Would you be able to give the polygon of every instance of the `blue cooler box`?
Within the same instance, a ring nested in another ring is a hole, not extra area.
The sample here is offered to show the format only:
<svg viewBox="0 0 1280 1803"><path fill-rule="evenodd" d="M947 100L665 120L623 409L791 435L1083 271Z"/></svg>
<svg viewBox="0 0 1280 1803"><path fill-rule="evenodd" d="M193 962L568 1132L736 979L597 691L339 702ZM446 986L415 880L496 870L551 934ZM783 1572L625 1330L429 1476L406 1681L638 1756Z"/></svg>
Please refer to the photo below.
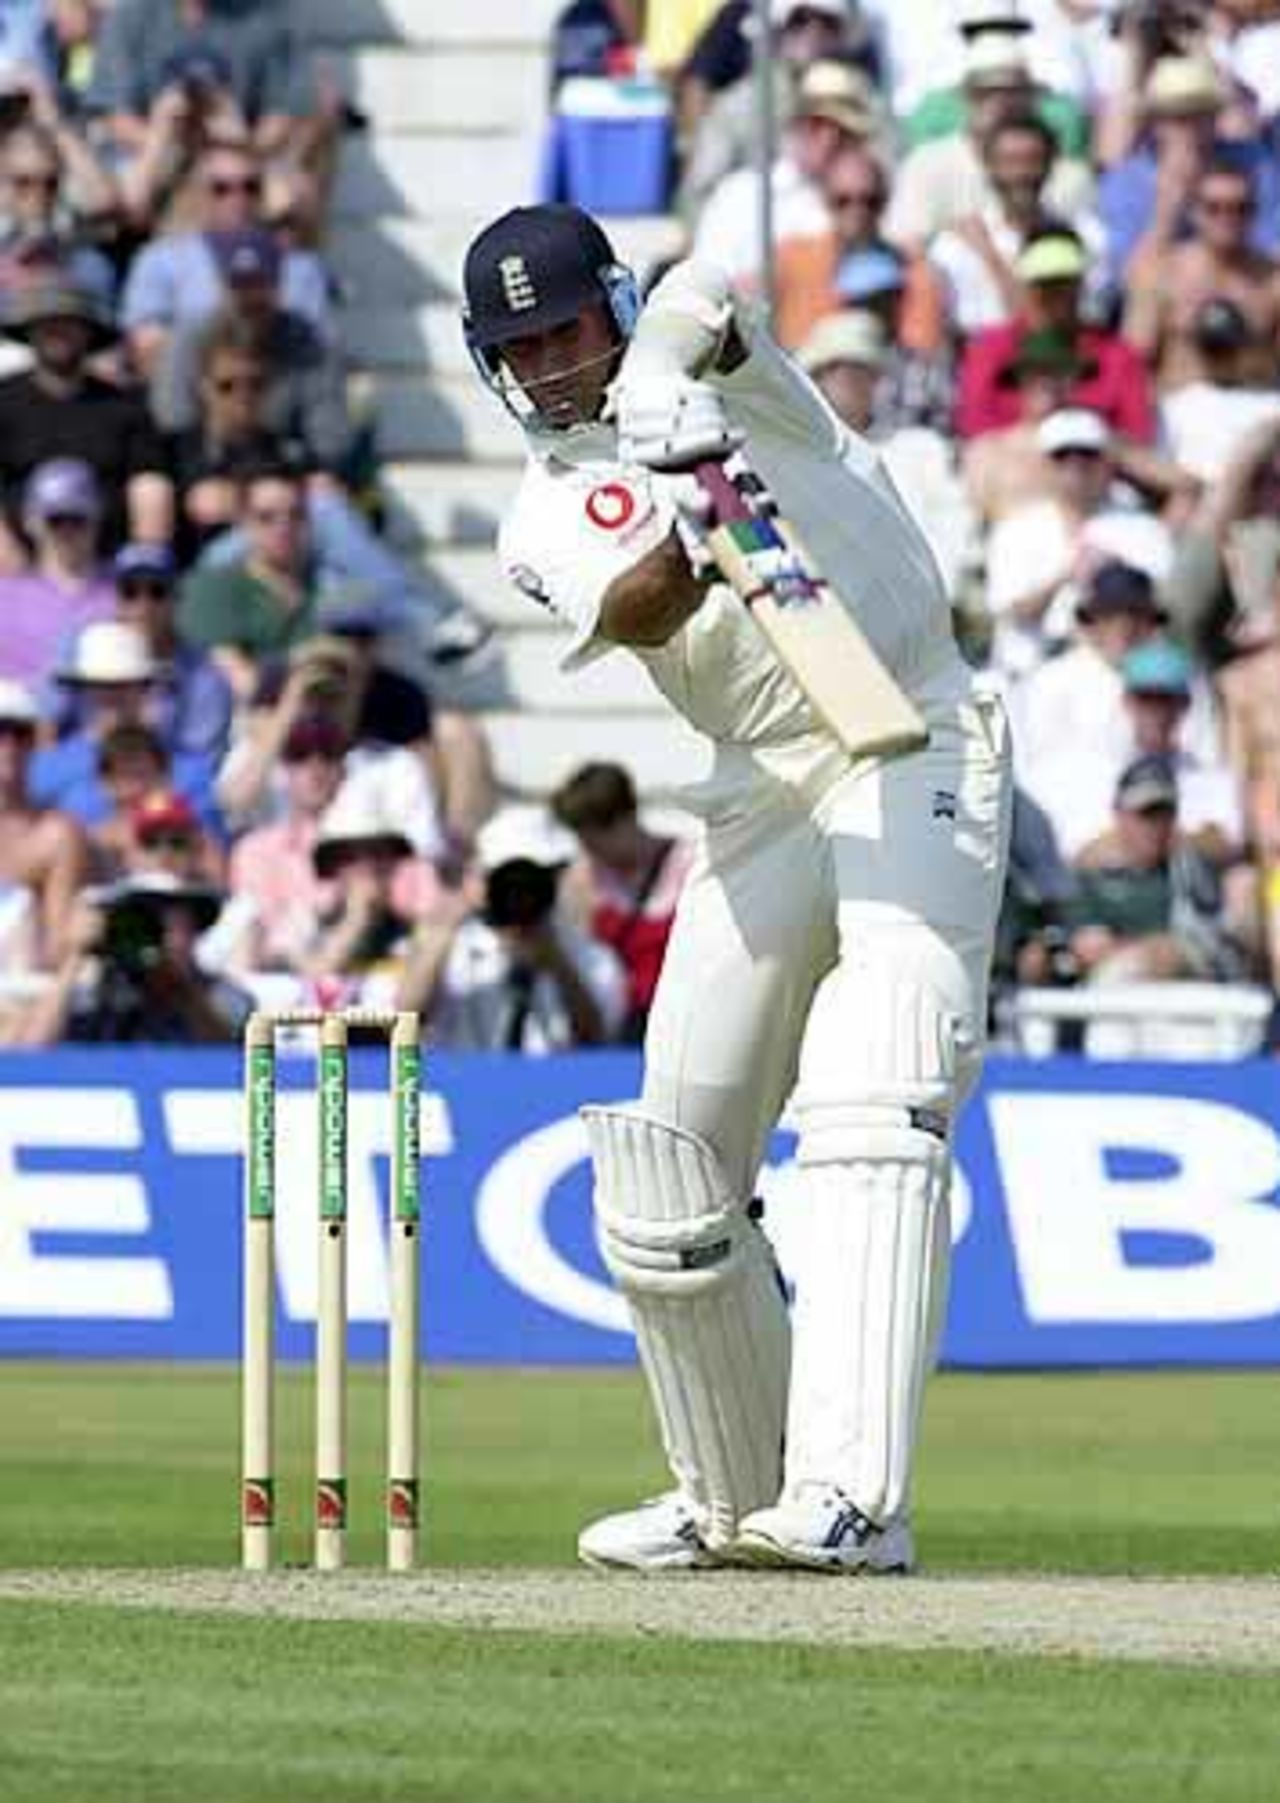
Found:
<svg viewBox="0 0 1280 1803"><path fill-rule="evenodd" d="M673 130L670 100L665 90L650 83L580 78L564 83L557 98L557 130L560 166L566 199L589 211L605 215L662 214L667 210L670 190Z"/></svg>

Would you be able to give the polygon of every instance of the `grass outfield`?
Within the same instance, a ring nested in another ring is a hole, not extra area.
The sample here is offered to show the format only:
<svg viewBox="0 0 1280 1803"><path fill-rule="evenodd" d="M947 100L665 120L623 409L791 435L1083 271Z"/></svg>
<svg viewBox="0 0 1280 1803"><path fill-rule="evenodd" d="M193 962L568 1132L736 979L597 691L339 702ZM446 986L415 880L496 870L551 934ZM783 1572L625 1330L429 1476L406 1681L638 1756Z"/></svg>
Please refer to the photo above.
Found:
<svg viewBox="0 0 1280 1803"><path fill-rule="evenodd" d="M1069 1375L942 1375L931 1387L919 1484L918 1537L923 1560L931 1569L1192 1574L1275 1572L1280 1551L1276 1377L1238 1372ZM0 1565L217 1565L237 1560L238 1386L232 1367L0 1364ZM428 1557L445 1566L571 1564L575 1532L583 1520L663 1487L664 1476L637 1379L632 1373L471 1370L427 1373L424 1413ZM381 1371L362 1365L351 1372L352 1558L380 1558ZM309 1558L310 1371L298 1366L284 1372L278 1422L285 1560Z"/></svg>
<svg viewBox="0 0 1280 1803"><path fill-rule="evenodd" d="M20 1803L343 1799L343 1803L774 1803L935 1803L1106 1803L1110 1799L1220 1803L1280 1797L1278 1674L1060 1659L468 1631L402 1622L248 1619L0 1600L0 1745L5 1795ZM931 1395L918 1520L924 1558L932 1570L1203 1574L1275 1572L1278 1554L1274 1375L1222 1374L943 1377ZM229 1565L236 1557L237 1382L229 1369L0 1364L0 1563L10 1567ZM567 1566L582 1518L653 1488L662 1478L632 1375L432 1372L426 1387L430 1558L448 1566ZM354 1559L377 1557L381 1374L360 1369L352 1381ZM287 1558L303 1558L310 1380L298 1371L282 1387Z"/></svg>

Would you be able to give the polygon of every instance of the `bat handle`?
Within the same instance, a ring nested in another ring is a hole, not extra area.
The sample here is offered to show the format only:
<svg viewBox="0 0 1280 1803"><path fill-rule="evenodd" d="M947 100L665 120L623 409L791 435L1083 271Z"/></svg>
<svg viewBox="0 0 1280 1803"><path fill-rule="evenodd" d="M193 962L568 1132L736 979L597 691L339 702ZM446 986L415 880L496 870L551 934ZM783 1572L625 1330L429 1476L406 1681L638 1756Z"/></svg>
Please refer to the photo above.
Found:
<svg viewBox="0 0 1280 1803"><path fill-rule="evenodd" d="M712 504L717 525L752 518L751 510L720 462L708 461L697 464L694 470L695 478Z"/></svg>

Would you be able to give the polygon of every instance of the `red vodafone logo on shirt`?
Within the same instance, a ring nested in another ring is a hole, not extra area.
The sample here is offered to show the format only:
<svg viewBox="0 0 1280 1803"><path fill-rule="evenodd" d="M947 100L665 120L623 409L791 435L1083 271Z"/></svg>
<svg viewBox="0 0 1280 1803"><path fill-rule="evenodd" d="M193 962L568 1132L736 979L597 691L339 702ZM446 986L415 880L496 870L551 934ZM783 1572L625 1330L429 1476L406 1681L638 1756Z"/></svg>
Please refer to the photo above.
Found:
<svg viewBox="0 0 1280 1803"><path fill-rule="evenodd" d="M614 482L602 485L592 490L585 502L587 517L598 527L607 531L619 531L631 521L636 511L636 497L624 484Z"/></svg>

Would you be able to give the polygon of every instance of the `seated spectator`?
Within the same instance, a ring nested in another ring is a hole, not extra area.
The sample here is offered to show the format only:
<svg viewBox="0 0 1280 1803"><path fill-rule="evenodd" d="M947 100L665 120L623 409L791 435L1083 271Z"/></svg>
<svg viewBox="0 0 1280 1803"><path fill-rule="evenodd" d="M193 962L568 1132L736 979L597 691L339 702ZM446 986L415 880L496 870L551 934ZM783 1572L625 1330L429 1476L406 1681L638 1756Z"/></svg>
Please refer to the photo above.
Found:
<svg viewBox="0 0 1280 1803"><path fill-rule="evenodd" d="M264 467L248 474L243 484L245 541L244 556L221 567L201 567L188 575L182 587L179 630L182 637L211 651L240 701L247 701L257 687L262 659L285 651L315 633L318 592L307 527L307 510L304 480L292 467Z"/></svg>
<svg viewBox="0 0 1280 1803"><path fill-rule="evenodd" d="M226 267L216 248L234 234L262 227L263 173L254 151L243 142L215 140L203 149L194 176L197 205L195 229L157 238L142 248L129 270L121 303L122 324L136 363L151 376L172 333L180 326L205 322L227 298ZM331 332L331 293L324 266L314 251L295 247L284 252L278 274L279 300L290 313L300 315L326 336Z"/></svg>
<svg viewBox="0 0 1280 1803"><path fill-rule="evenodd" d="M613 949L625 968L628 984L628 1010L617 1037L638 1044L643 1038L681 890L694 859L694 847L689 842L650 831L642 824L634 783L625 769L613 763L584 764L560 786L550 801L553 814L576 838L582 851L564 878L564 900L576 896L591 937Z"/></svg>
<svg viewBox="0 0 1280 1803"><path fill-rule="evenodd" d="M127 794L128 806L147 790L169 781L191 800L202 820L216 832L220 824L212 798L214 768L210 758L187 751L172 755L172 772L166 768L170 750L148 722L148 711L157 670L143 635L133 627L114 620L92 622L78 634L57 674L59 681L78 690L76 716L82 723L65 737L38 750L31 769L31 792L39 802L64 808L87 826L96 827L112 813L114 766L104 773L101 756L108 739L121 728L139 731L159 747L160 769L139 771L137 791Z"/></svg>
<svg viewBox="0 0 1280 1803"><path fill-rule="evenodd" d="M981 214L993 199L983 149L990 129L1009 112L1034 113L1036 92L1025 57L1015 37L1003 33L978 36L967 45L964 84L965 130L958 134L925 142L908 152L898 170L885 226L886 236L904 248L925 251L939 232ZM1093 183L1087 163L1059 156L1043 188L1043 205L1058 218L1073 222L1089 207Z"/></svg>
<svg viewBox="0 0 1280 1803"><path fill-rule="evenodd" d="M941 280L946 293L948 314L957 335L964 339L1018 315L1023 293L1017 270L1018 259L1030 243L1056 224L1046 209L1044 194L1052 173L1056 153L1052 132L1033 111L1010 111L997 118L978 145L989 196L976 211L953 222L934 236L927 250L928 261Z"/></svg>
<svg viewBox="0 0 1280 1803"><path fill-rule="evenodd" d="M1154 436L1154 417L1149 378L1139 353L1118 334L1085 319L1081 305L1089 259L1083 241L1077 234L1056 229L1032 240L1020 254L1014 267L1024 299L1011 319L976 334L965 348L960 366L955 429L965 438L1015 424L1020 411L1017 396L1008 384L1009 371L1027 334L1054 331L1070 340L1080 360L1080 370L1068 402L1100 414L1115 433L1135 443L1149 444Z"/></svg>
<svg viewBox="0 0 1280 1803"><path fill-rule="evenodd" d="M418 851L450 873L472 847L478 829L493 807L493 779L486 740L474 719L450 709L436 710L422 685L380 657L380 632L385 621L360 598L333 597L324 605L324 632L297 645L289 655L287 670L268 666L254 696L242 737L222 772L219 787L225 804L238 820L257 815L267 797L281 751L297 717L318 711L338 726L354 762L397 751L408 768L388 764L381 775L393 783L400 821Z"/></svg>
<svg viewBox="0 0 1280 1803"><path fill-rule="evenodd" d="M123 848L124 874L131 876L167 875L181 882L220 881L224 866L221 849L205 831L189 801L178 792L161 786L148 792L132 807L128 819L129 834Z"/></svg>
<svg viewBox="0 0 1280 1803"><path fill-rule="evenodd" d="M1070 637L1082 585L1104 560L1115 559L1160 581L1171 567L1172 545L1168 530L1157 518L1132 506L1115 487L1110 435L1099 415L1072 407L1049 415L1037 428L1037 447L1052 465L1052 490L1046 498L1017 509L995 524L988 543L987 598L994 625L993 662L1011 679L1025 676Z"/></svg>
<svg viewBox="0 0 1280 1803"><path fill-rule="evenodd" d="M316 870L313 856L319 824L342 786L348 741L344 730L327 714L301 714L296 716L280 748L278 761L284 785L281 813L269 823L249 830L236 840L231 851L229 884L233 899L247 917L238 960L242 968L252 971L301 971L317 935L326 889Z"/></svg>
<svg viewBox="0 0 1280 1803"><path fill-rule="evenodd" d="M32 549L31 562L21 573L0 576L0 674L34 686L50 675L64 642L91 621L111 616L113 599L110 583L98 557L97 534L102 512L102 495L91 467L82 461L65 457L36 465L24 485L21 514L23 532Z"/></svg>
<svg viewBox="0 0 1280 1803"><path fill-rule="evenodd" d="M246 517L249 491L263 471L280 474L301 486L305 501L305 561L311 587L320 592L360 596L370 612L398 621L405 638L405 654L424 664L434 697L474 707L492 693L485 685L497 675L497 648L485 621L423 587L404 561L377 534L343 493L327 481L307 481L305 471L291 456L249 460L247 449L234 451L223 482L205 486L200 502L210 515L217 506L232 500L239 525L207 543L200 559L202 570L214 571L245 564L252 545ZM232 469L240 474L238 484L231 480Z"/></svg>
<svg viewBox="0 0 1280 1803"><path fill-rule="evenodd" d="M879 127L867 83L848 65L823 60L808 67L800 78L792 107L770 175L775 237L778 241L822 235L831 224L819 185L826 167L842 145L868 145ZM750 166L735 166L710 190L698 218L692 254L725 270L736 284L749 291L757 285L761 271L759 170Z"/></svg>
<svg viewBox="0 0 1280 1803"><path fill-rule="evenodd" d="M226 0L118 0L104 16L96 45L93 76L87 99L117 154L124 158L154 153L154 138L190 124L251 127L255 144L265 152L286 147L310 108L307 60L289 9L273 2L247 6Z"/></svg>
<svg viewBox="0 0 1280 1803"><path fill-rule="evenodd" d="M16 531L21 490L35 466L56 458L81 458L95 471L104 500L103 533L105 547L113 550L126 536L142 543L168 543L173 529L173 493L162 445L141 397L95 375L88 364L92 351L115 341L114 329L96 299L69 286L34 290L15 298L3 322L6 333L31 346L35 361L32 370L0 379L0 493L9 522L0 528L0 563L12 568L24 561Z"/></svg>
<svg viewBox="0 0 1280 1803"><path fill-rule="evenodd" d="M1025 772L1029 790L1051 819L1060 849L1071 859L1108 827L1115 787L1122 770L1138 755L1165 758L1178 784L1180 830L1184 838L1220 868L1239 858L1244 842L1239 788L1228 764L1220 758L1208 761L1199 750L1182 743L1194 693L1194 668L1187 654L1168 639L1152 638L1128 650L1120 666L1126 727L1125 742L1116 734L1100 743L1062 745L1056 755L1029 763Z"/></svg>
<svg viewBox="0 0 1280 1803"><path fill-rule="evenodd" d="M923 426L883 427L877 404L894 355L881 323L875 316L852 308L822 319L798 353L798 361L813 379L837 415L855 431L873 440L900 492L929 541L949 592L955 593L973 550L974 520L955 469L950 443L943 435Z"/></svg>
<svg viewBox="0 0 1280 1803"><path fill-rule="evenodd" d="M63 1041L105 1043L229 1044L236 1041L252 1008L252 998L225 979L209 975L199 962L199 940L217 918L224 898L216 888L159 874L129 879L108 889L85 892L72 927L72 947L57 970L52 987L32 1004L19 1035L19 1043L45 1047Z"/></svg>
<svg viewBox="0 0 1280 1803"><path fill-rule="evenodd" d="M95 874L101 880L113 880L130 868L135 851L134 816L147 797L174 789L174 764L156 730L137 721L127 721L107 731L99 744L96 763L97 791L101 801L89 826ZM222 875L224 826L211 801L206 773L185 763L180 774L188 789L180 797L199 822L204 842L210 846L209 874Z"/></svg>
<svg viewBox="0 0 1280 1803"><path fill-rule="evenodd" d="M1204 373L1196 341L1196 319L1206 302L1217 298L1232 304L1247 321L1248 335L1238 351L1249 354L1243 375L1273 382L1280 352L1280 262L1255 248L1250 236L1256 209L1256 179L1234 159L1220 154L1206 162L1195 177L1184 232L1171 207L1158 206L1155 218L1128 266L1124 333L1156 371L1162 391L1176 390Z"/></svg>
<svg viewBox="0 0 1280 1803"><path fill-rule="evenodd" d="M112 303L116 285L115 271L105 255L90 240L90 233L114 218L116 192L83 140L54 113L50 119L31 117L0 138L0 293L7 293L17 284L9 266L17 253L38 243L45 247L65 282L92 294L106 307Z"/></svg>
<svg viewBox="0 0 1280 1803"><path fill-rule="evenodd" d="M279 291L282 256L274 237L262 227L208 236L226 287L226 301L210 318L180 324L153 365L152 413L163 430L174 434L198 429L204 398L204 370L212 346L254 359L265 380L256 415L267 433L296 447L311 469L342 478L349 467L354 433L347 409L344 360L308 318L282 304Z"/></svg>
<svg viewBox="0 0 1280 1803"><path fill-rule="evenodd" d="M791 350L803 343L819 319L840 309L846 302L836 286L836 273L863 252L877 253L889 251L878 231L888 192L888 180L883 166L867 144L850 139L839 147L822 172L819 186L831 222L821 233L783 238L777 243L774 266L774 332L780 342ZM895 339L908 350L931 352L938 350L945 325L944 297L925 260L907 259Z"/></svg>
<svg viewBox="0 0 1280 1803"><path fill-rule="evenodd" d="M781 137L785 139L802 78L813 65L847 61L867 34L857 8L839 0L776 0L771 9L773 37L768 53L773 79L773 109ZM747 65L734 80L721 85L708 106L699 112L694 133L688 143L676 207L684 222L691 224L703 213L710 195L730 174L753 162L758 126L758 103L754 71ZM758 266L758 251L749 266Z"/></svg>
<svg viewBox="0 0 1280 1803"><path fill-rule="evenodd" d="M479 857L484 889L476 896L465 887L443 916L418 927L394 1005L424 1014L429 1042L441 1048L507 1050L538 1054L603 1044L617 1035L627 1012L627 978L614 952L577 929L557 897L561 873L573 856L573 844L539 810L509 809L489 822L480 834Z"/></svg>
<svg viewBox="0 0 1280 1803"><path fill-rule="evenodd" d="M174 556L163 546L127 545L117 553L112 569L115 617L141 633L154 665L146 716L173 754L189 753L218 763L227 750L233 701L228 683L207 652L179 638L176 625L178 575ZM81 726L77 687L54 683L45 711L62 735Z"/></svg>
<svg viewBox="0 0 1280 1803"><path fill-rule="evenodd" d="M328 885L327 902L319 916L315 940L303 959L304 972L314 981L324 981L328 994L341 994L344 1004L387 1005L403 981L414 928L436 910L443 892L435 872L425 860L417 857L393 810L380 806L367 788L354 784L341 788L317 826L312 855L316 876Z"/></svg>
<svg viewBox="0 0 1280 1803"><path fill-rule="evenodd" d="M1213 865L1181 837L1178 828L1178 789L1175 775L1163 757L1140 756L1123 772L1115 788L1112 826L1083 850L1076 861L1077 891L1068 905L1071 950L1087 982L1096 985L1169 980L1232 981L1246 975L1246 960L1224 925L1222 887Z"/></svg>
<svg viewBox="0 0 1280 1803"><path fill-rule="evenodd" d="M1038 427L1048 416L1071 405L1073 391L1096 369L1082 355L1069 335L1048 328L1027 333L1002 371L1001 386L1016 395L1020 414L1012 424L984 432L965 446L963 462L967 492L975 509L986 523L1002 519L1020 507L1050 498L1054 487L1052 463L1038 446Z"/></svg>
<svg viewBox="0 0 1280 1803"><path fill-rule="evenodd" d="M65 952L74 901L88 870L88 847L82 828L68 813L38 804L30 789L29 772L36 741L38 714L33 697L17 683L0 679L0 911L6 924L0 939L0 970L11 974L54 965Z"/></svg>
<svg viewBox="0 0 1280 1803"><path fill-rule="evenodd" d="M1148 574L1111 560L1099 566L1089 579L1077 609L1074 643L1011 690L1011 714L1017 763L1022 783L1038 795L1043 794L1049 781L1037 772L1058 767L1066 746L1112 756L1119 765L1133 752L1132 729L1124 708L1122 668L1127 654L1160 632L1167 620ZM1181 742L1203 763L1214 766L1221 756L1212 697L1206 682L1193 678L1191 710L1179 728Z"/></svg>
<svg viewBox="0 0 1280 1803"><path fill-rule="evenodd" d="M1230 94L1210 57L1198 51L1189 54L1163 56L1149 69L1142 92L1137 134L1131 147L1106 169L1099 183L1097 207L1107 238L1110 273L1119 284L1136 254L1158 249L1184 233L1190 224L1190 208L1201 175L1220 154L1253 176L1256 207L1249 236L1256 249L1269 253L1280 249L1280 174L1271 152L1259 137L1230 139L1220 134Z"/></svg>
<svg viewBox="0 0 1280 1803"><path fill-rule="evenodd" d="M965 131L968 121L968 101L964 86L950 85L930 89L902 121L903 150L909 151L921 144L952 137ZM1014 57L1020 61L1024 53L1030 63L1035 63L1036 41L1029 36L1035 28L1032 20L1008 7L987 6L993 18L966 18L974 9L962 7L959 28L967 46L982 43L982 53L997 68L999 55L1011 45ZM1090 156L1089 117L1072 96L1037 87L1034 92L1034 117L1042 123L1053 139L1056 153L1086 162ZM1073 18L1072 31L1080 29Z"/></svg>
<svg viewBox="0 0 1280 1803"><path fill-rule="evenodd" d="M870 313L880 322L888 344L887 358L876 396L876 420L884 431L918 425L947 435L953 407L953 372L949 354L914 341L915 333L908 329L909 267L907 260L887 245L875 245L846 254L836 269L835 291L842 306Z"/></svg>
<svg viewBox="0 0 1280 1803"><path fill-rule="evenodd" d="M1201 304L1190 321L1189 342L1198 364L1198 376L1163 396L1159 412L1164 439L1176 461L1206 483L1220 478L1230 458L1257 424L1280 414L1280 358L1272 348L1269 377L1256 381L1258 343L1252 325L1234 301L1215 295Z"/></svg>

